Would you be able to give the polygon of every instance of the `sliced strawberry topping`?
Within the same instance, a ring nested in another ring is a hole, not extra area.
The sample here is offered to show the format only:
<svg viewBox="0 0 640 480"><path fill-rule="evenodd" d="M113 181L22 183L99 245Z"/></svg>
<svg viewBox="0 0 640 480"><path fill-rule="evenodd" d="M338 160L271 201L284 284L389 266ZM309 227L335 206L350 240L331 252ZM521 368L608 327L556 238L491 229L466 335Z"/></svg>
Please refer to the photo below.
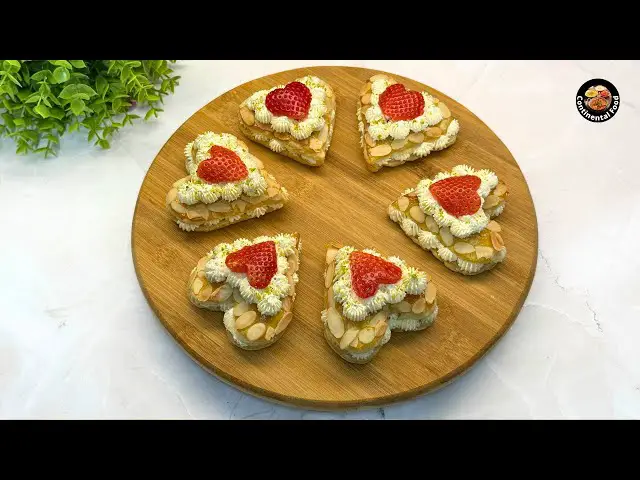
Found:
<svg viewBox="0 0 640 480"><path fill-rule="evenodd" d="M471 215L477 212L481 205L481 200L477 192L481 182L480 178L474 175L466 175L450 177L433 183L429 188L430 192L446 212L456 217L460 217L466 215Z"/></svg>
<svg viewBox="0 0 640 480"><path fill-rule="evenodd" d="M363 298L369 298L375 294L380 284L393 284L399 281L402 276L402 271L398 266L377 256L358 251L354 251L350 255L351 279L353 288L358 297Z"/></svg>
<svg viewBox="0 0 640 480"><path fill-rule="evenodd" d="M214 144L209 151L210 157L202 162L198 165L197 173L198 177L208 183L234 182L247 177L248 171L246 166L235 152L226 148Z"/></svg>
<svg viewBox="0 0 640 480"><path fill-rule="evenodd" d="M267 94L265 102L267 108L273 115L280 116L285 116L300 121L307 117L309 110L312 98L311 92L307 86L300 82L291 82L283 88L275 89Z"/></svg>
<svg viewBox="0 0 640 480"><path fill-rule="evenodd" d="M277 255L274 241L267 241L253 245L247 246L239 250L228 255L225 261L226 266L232 271L238 273L246 273L250 285L257 289L262 289L268 286L271 280L277 271Z"/></svg>
<svg viewBox="0 0 640 480"><path fill-rule="evenodd" d="M423 114L425 105L424 98L421 93L416 91L406 90L405 86L401 84L392 84L379 96L379 105L387 120L397 121L402 120L411 120Z"/></svg>

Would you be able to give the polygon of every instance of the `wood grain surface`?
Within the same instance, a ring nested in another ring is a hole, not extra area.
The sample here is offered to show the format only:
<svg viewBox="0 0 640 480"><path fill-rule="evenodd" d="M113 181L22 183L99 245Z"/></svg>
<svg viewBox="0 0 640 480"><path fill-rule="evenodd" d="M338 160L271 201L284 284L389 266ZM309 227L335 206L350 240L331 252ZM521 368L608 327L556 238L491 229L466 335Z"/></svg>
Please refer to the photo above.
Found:
<svg viewBox="0 0 640 480"><path fill-rule="evenodd" d="M133 258L140 285L152 309L169 332L194 360L224 381L244 391L275 401L320 410L382 405L406 399L440 387L471 367L505 332L514 321L528 293L535 272L537 253L537 224L533 202L521 170L504 144L483 122L463 106L435 89L391 73L396 79L412 89L423 89L445 101L462 126L455 145L417 161L371 174L364 166L355 111L358 92L365 80L379 71L350 67L313 67L282 72L248 82L218 97L188 119L164 145L150 167L142 185L134 214L132 233ZM361 248L373 247L385 255L398 255L411 265L430 272L438 288L439 315L433 327L416 333L396 333L369 365L351 365L337 356L324 340L320 315L323 299L323 270L326 244L333 241ZM226 337L221 314L196 308L188 300L186 290L189 273L200 257L220 242L230 242L239 237L251 238L280 232L300 232L303 246L294 318L283 337L274 345L260 351L244 351L233 346ZM490 168L508 185L510 193L504 213L498 218L508 253L505 263L477 277L467 277L451 272L430 254L416 245L387 216L387 206L405 189L416 185L419 180L464 162L476 168ZM183 148L199 134L209 130L236 134L290 192L290 201L279 211L210 233L187 233L179 230L164 208L164 197L174 181L185 175ZM337 96L335 131L325 166L313 168L294 162L244 138L238 128L237 105L254 91L286 83L307 74L317 75L332 84Z"/></svg>

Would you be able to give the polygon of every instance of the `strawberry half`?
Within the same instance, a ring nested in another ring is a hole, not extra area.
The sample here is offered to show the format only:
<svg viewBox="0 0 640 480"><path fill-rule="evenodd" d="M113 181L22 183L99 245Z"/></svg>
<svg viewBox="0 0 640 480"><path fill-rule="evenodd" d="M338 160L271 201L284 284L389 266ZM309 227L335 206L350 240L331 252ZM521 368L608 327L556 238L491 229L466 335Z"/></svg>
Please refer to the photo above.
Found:
<svg viewBox="0 0 640 480"><path fill-rule="evenodd" d="M300 121L307 117L309 111L312 98L311 92L307 86L300 82L291 82L283 88L275 89L267 94L265 102L267 108L273 115L280 116L285 116Z"/></svg>
<svg viewBox="0 0 640 480"><path fill-rule="evenodd" d="M465 175L450 177L433 183L429 188L432 195L438 202L446 212L456 217L475 214L480 208L481 204L481 199L477 192L481 182L480 178L474 175Z"/></svg>
<svg viewBox="0 0 640 480"><path fill-rule="evenodd" d="M402 120L411 120L423 114L425 105L424 98L421 93L416 91L406 90L405 86L401 84L392 84L379 96L379 105L387 120L397 121Z"/></svg>
<svg viewBox="0 0 640 480"><path fill-rule="evenodd" d="M277 271L277 255L274 241L267 241L253 245L247 246L235 252L231 253L226 257L225 264L232 271L238 273L246 273L250 285L257 289L261 289L266 288Z"/></svg>
<svg viewBox="0 0 640 480"><path fill-rule="evenodd" d="M358 297L363 298L369 298L375 294L380 284L393 284L399 281L402 276L402 271L398 266L377 256L358 251L354 251L350 255L351 279L353 288Z"/></svg>
<svg viewBox="0 0 640 480"><path fill-rule="evenodd" d="M248 174L247 167L236 153L226 148L214 144L209 151L210 157L202 161L198 166L197 173L198 177L208 183L213 183L234 182L246 178Z"/></svg>

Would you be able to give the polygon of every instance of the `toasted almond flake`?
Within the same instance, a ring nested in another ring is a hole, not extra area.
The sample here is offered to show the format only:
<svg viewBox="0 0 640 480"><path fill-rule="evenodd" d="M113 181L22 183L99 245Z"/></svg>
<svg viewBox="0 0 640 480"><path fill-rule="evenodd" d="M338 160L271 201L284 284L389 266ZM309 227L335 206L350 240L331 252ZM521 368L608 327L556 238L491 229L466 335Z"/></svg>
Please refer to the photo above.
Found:
<svg viewBox="0 0 640 480"><path fill-rule="evenodd" d="M334 289L330 288L328 289L327 290L327 306L333 308L335 308L335 301L334 297L333 290Z"/></svg>
<svg viewBox="0 0 640 480"><path fill-rule="evenodd" d="M289 133L283 132L274 132L274 136L280 140L287 141L291 139L291 135Z"/></svg>
<svg viewBox="0 0 640 480"><path fill-rule="evenodd" d="M170 204L176 199L177 195L177 188L173 188L167 193L165 205L169 205Z"/></svg>
<svg viewBox="0 0 640 480"><path fill-rule="evenodd" d="M491 231L493 232L490 233L492 244L495 250L499 251L505 248L503 239L499 233Z"/></svg>
<svg viewBox="0 0 640 480"><path fill-rule="evenodd" d="M371 327L364 327L358 334L358 340L364 344L367 344L372 342L375 337L375 328Z"/></svg>
<svg viewBox="0 0 640 480"><path fill-rule="evenodd" d="M374 147L376 146L376 142L372 139L368 132L364 134L364 136L366 144L370 147Z"/></svg>
<svg viewBox="0 0 640 480"><path fill-rule="evenodd" d="M273 197L274 197L280 193L280 190L277 188L273 187L269 187L267 190L267 194L270 198Z"/></svg>
<svg viewBox="0 0 640 480"><path fill-rule="evenodd" d="M233 308L233 312L234 316L238 317L249 311L250 306L247 302L243 301L241 302L236 304Z"/></svg>
<svg viewBox="0 0 640 480"><path fill-rule="evenodd" d="M460 254L469 254L474 252L475 250L474 246L466 242L456 242L453 247L454 251L455 251Z"/></svg>
<svg viewBox="0 0 640 480"><path fill-rule="evenodd" d="M387 329L387 325L386 321L384 322L378 322L375 326L375 336L378 337L383 336Z"/></svg>
<svg viewBox="0 0 640 480"><path fill-rule="evenodd" d="M172 186L176 188L178 187L190 179L190 177L185 177L183 178L182 178L173 183L173 185Z"/></svg>
<svg viewBox="0 0 640 480"><path fill-rule="evenodd" d="M328 266L325 272L325 288L329 288L332 284L333 282L333 278L335 270L335 265L332 261Z"/></svg>
<svg viewBox="0 0 640 480"><path fill-rule="evenodd" d="M416 300L412 307L412 312L415 314L420 314L424 312L426 302L424 298L422 297L421 297L417 300Z"/></svg>
<svg viewBox="0 0 640 480"><path fill-rule="evenodd" d="M205 220L208 219L209 214L209 210L205 204L198 204L190 206L187 210L187 215L189 219L201 218Z"/></svg>
<svg viewBox="0 0 640 480"><path fill-rule="evenodd" d="M488 259L492 258L493 254L493 248L485 246L476 246L475 248L475 252L478 259L482 259L484 258Z"/></svg>
<svg viewBox="0 0 640 480"><path fill-rule="evenodd" d="M323 149L323 142L321 141L317 138L311 138L309 144L310 148L315 151L319 151Z"/></svg>
<svg viewBox="0 0 640 480"><path fill-rule="evenodd" d="M383 311L380 311L373 316L369 322L369 326L373 326L372 327L376 325L380 322L386 321L387 317L387 312Z"/></svg>
<svg viewBox="0 0 640 480"><path fill-rule="evenodd" d="M373 83L374 82L377 80L382 80L389 79L389 77L387 75L383 74L377 74L371 77L370 76L369 82Z"/></svg>
<svg viewBox="0 0 640 480"><path fill-rule="evenodd" d="M424 134L421 132L414 132L409 135L408 138L409 141L416 144L421 143L424 141Z"/></svg>
<svg viewBox="0 0 640 480"><path fill-rule="evenodd" d="M285 298L282 304L282 308L285 313L290 312L292 311L292 307L293 303L292 298L293 295L290 294L289 296L285 297Z"/></svg>
<svg viewBox="0 0 640 480"><path fill-rule="evenodd" d="M448 118L443 118L443 119L438 125L444 133L445 131L446 133L450 124L453 119L450 117Z"/></svg>
<svg viewBox="0 0 640 480"><path fill-rule="evenodd" d="M344 329L344 324L340 315L335 308L328 308L327 313L327 326L334 337L338 339L342 338L345 332Z"/></svg>
<svg viewBox="0 0 640 480"><path fill-rule="evenodd" d="M328 264L333 262L338 252L338 249L331 247L327 249L326 256L326 263Z"/></svg>
<svg viewBox="0 0 640 480"><path fill-rule="evenodd" d="M171 204L172 209L177 212L181 214L185 214L187 211L185 207L180 203L176 200L174 200Z"/></svg>
<svg viewBox="0 0 640 480"><path fill-rule="evenodd" d="M197 296L197 298L201 301L208 301L213 291L213 288L211 284L207 283L206 283L202 289L200 291Z"/></svg>
<svg viewBox="0 0 640 480"><path fill-rule="evenodd" d="M342 350L346 349L349 344L357 337L359 330L356 328L352 327L345 332L340 341L340 349Z"/></svg>
<svg viewBox="0 0 640 480"><path fill-rule="evenodd" d="M252 111L248 109L248 108L244 106L240 108L240 114L242 119L244 123L250 126L254 125L255 121L255 117Z"/></svg>
<svg viewBox="0 0 640 480"><path fill-rule="evenodd" d="M443 244L448 247L452 245L454 242L454 238L450 231L448 227L442 227L439 232L441 237L442 241Z"/></svg>
<svg viewBox="0 0 640 480"><path fill-rule="evenodd" d="M197 267L197 271L199 272L204 270L205 268L205 266L209 259L206 255L205 257L202 257L198 262Z"/></svg>
<svg viewBox="0 0 640 480"><path fill-rule="evenodd" d="M405 139L397 139L393 141L392 140L391 147L394 150L398 150L402 148L406 145L407 141L407 138L403 138Z"/></svg>
<svg viewBox="0 0 640 480"><path fill-rule="evenodd" d="M507 193L507 187L505 183L500 182L496 187L493 192L493 194L500 197Z"/></svg>
<svg viewBox="0 0 640 480"><path fill-rule="evenodd" d="M425 290L425 295L424 297L427 304L430 305L434 303L436 296L437 290L435 285L433 282L429 282Z"/></svg>
<svg viewBox="0 0 640 480"><path fill-rule="evenodd" d="M244 142L241 140L237 140L238 145L244 150L247 150L248 152L248 147L245 142Z"/></svg>
<svg viewBox="0 0 640 480"><path fill-rule="evenodd" d="M230 285L225 284L218 288L218 289L214 294L214 298L217 302L221 302L227 300L233 293L233 289Z"/></svg>
<svg viewBox="0 0 640 480"><path fill-rule="evenodd" d="M208 210L214 212L222 213L231 211L232 210L232 206L227 203L215 202L217 203L212 203L207 205Z"/></svg>
<svg viewBox="0 0 640 480"><path fill-rule="evenodd" d="M488 223L487 228L489 230L495 232L499 232L501 231L501 227L498 222L494 221L496 220L492 220Z"/></svg>
<svg viewBox="0 0 640 480"><path fill-rule="evenodd" d="M496 206L500 203L501 199L497 196L492 194L485 199L483 206L484 209L490 209Z"/></svg>
<svg viewBox="0 0 640 480"><path fill-rule="evenodd" d="M323 143L325 142L328 137L328 133L329 129L328 124L327 126L326 122L324 126L318 134L318 140L319 140Z"/></svg>
<svg viewBox="0 0 640 480"><path fill-rule="evenodd" d="M407 208L410 202L408 198L403 196L399 198L397 203L398 203L399 210L403 212L406 211Z"/></svg>
<svg viewBox="0 0 640 480"><path fill-rule="evenodd" d="M396 310L403 313L407 313L411 312L412 308L411 304L407 301L401 301L401 302L395 305Z"/></svg>
<svg viewBox="0 0 640 480"><path fill-rule="evenodd" d="M354 348L356 348L359 344L358 336L348 345Z"/></svg>
<svg viewBox="0 0 640 480"><path fill-rule="evenodd" d="M366 105L370 103L371 95L370 93L365 93L361 98L361 103L362 105Z"/></svg>
<svg viewBox="0 0 640 480"><path fill-rule="evenodd" d="M252 157L255 163L257 168L260 169L264 169L264 165L262 161L256 157L254 156Z"/></svg>
<svg viewBox="0 0 640 480"><path fill-rule="evenodd" d="M200 278L196 277L192 285L192 290L195 295L197 295L203 287L204 283Z"/></svg>
<svg viewBox="0 0 640 480"><path fill-rule="evenodd" d="M449 109L444 103L440 102L439 102L438 106L440 109L444 118L447 118L451 116L451 113Z"/></svg>
<svg viewBox="0 0 640 480"><path fill-rule="evenodd" d="M241 330L250 326L256 321L257 317L257 313L252 310L248 310L242 314L236 319L235 324L237 330Z"/></svg>
<svg viewBox="0 0 640 480"><path fill-rule="evenodd" d="M425 222L426 218L426 216L419 206L415 205L416 206L411 207L409 211L410 215L416 222L420 224Z"/></svg>
<svg viewBox="0 0 640 480"><path fill-rule="evenodd" d="M430 232L435 234L439 233L439 228L433 217L432 217L428 215L425 218L425 224Z"/></svg>
<svg viewBox="0 0 640 480"><path fill-rule="evenodd" d="M246 336L249 341L255 341L261 338L266 332L266 325L263 323L256 323L249 328L246 333Z"/></svg>
<svg viewBox="0 0 640 480"><path fill-rule="evenodd" d="M232 206L237 209L241 212L243 213L245 211L247 203L245 201L241 200L237 200L233 202L232 201Z"/></svg>
<svg viewBox="0 0 640 480"><path fill-rule="evenodd" d="M291 321L294 315L290 312L286 312L282 317L279 322L277 326L276 325L275 333L278 334L285 330Z"/></svg>
<svg viewBox="0 0 640 480"><path fill-rule="evenodd" d="M362 87L360 91L360 95L363 95L371 91L371 82L366 82Z"/></svg>
<svg viewBox="0 0 640 480"><path fill-rule="evenodd" d="M417 194L415 190L413 190L409 192L404 195L408 197L411 198L417 198Z"/></svg>
<svg viewBox="0 0 640 480"><path fill-rule="evenodd" d="M442 131L439 127L430 127L425 130L425 134L429 137L434 138L441 136L443 132Z"/></svg>
<svg viewBox="0 0 640 480"><path fill-rule="evenodd" d="M381 157L389 154L392 150L391 146L387 144L381 144L369 149L369 154L376 157Z"/></svg>
<svg viewBox="0 0 640 480"><path fill-rule="evenodd" d="M267 327L265 335L265 340L269 341L272 340L276 333L274 328L270 326L268 327Z"/></svg>
<svg viewBox="0 0 640 480"><path fill-rule="evenodd" d="M245 195L241 198L243 198L243 200L250 204L254 205L262 202L268 198L266 195L254 196L249 196Z"/></svg>
<svg viewBox="0 0 640 480"><path fill-rule="evenodd" d="M234 288L232 294L235 301L235 302L239 303L244 302L244 300L239 290L240 289Z"/></svg>
<svg viewBox="0 0 640 480"><path fill-rule="evenodd" d="M298 261L297 256L293 255L289 257L288 262L288 268L287 272L290 273L295 273L298 269Z"/></svg>

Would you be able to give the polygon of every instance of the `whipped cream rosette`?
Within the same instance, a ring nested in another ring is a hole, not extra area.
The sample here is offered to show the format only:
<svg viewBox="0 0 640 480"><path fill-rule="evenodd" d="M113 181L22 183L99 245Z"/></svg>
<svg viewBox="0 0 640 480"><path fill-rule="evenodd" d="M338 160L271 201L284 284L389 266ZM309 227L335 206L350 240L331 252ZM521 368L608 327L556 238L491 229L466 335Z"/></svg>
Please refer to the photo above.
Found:
<svg viewBox="0 0 640 480"><path fill-rule="evenodd" d="M438 99L425 92L411 91L391 77L384 74L378 74L371 77L361 89L357 109L358 124L361 137L360 141L366 163L368 169L375 172L386 166L392 167L424 157L431 153L448 147L455 142L459 129L459 122L454 118L446 105Z"/></svg>
<svg viewBox="0 0 640 480"><path fill-rule="evenodd" d="M264 167L263 163L250 153L245 143L228 133L207 132L199 135L185 147L185 167L189 175L175 182L166 197L166 207L179 227L186 231L212 231L245 220L259 217L269 212L282 208L288 197L288 193Z"/></svg>
<svg viewBox="0 0 640 480"><path fill-rule="evenodd" d="M336 102L333 90L326 82L315 76L305 76L286 84L255 92L239 105L239 118L241 131L250 139L265 146L274 151L306 165L319 166L323 164L330 145L334 126Z"/></svg>
<svg viewBox="0 0 640 480"><path fill-rule="evenodd" d="M224 312L223 321L229 337L233 344L246 350L257 350L273 344L283 333L292 319L301 249L301 243L298 233L258 237L252 240L242 238L230 243L221 243L200 260L190 274L188 290L190 302L201 308Z"/></svg>
<svg viewBox="0 0 640 480"><path fill-rule="evenodd" d="M357 250L353 247L333 244L328 247L326 256L324 309L321 313L325 338L333 350L344 359L352 363L368 363L390 339L392 331L415 331L424 329L431 325L437 316L436 288L427 273L409 266L401 259L395 256L385 258L378 252L372 249Z"/></svg>
<svg viewBox="0 0 640 480"><path fill-rule="evenodd" d="M474 275L490 269L505 259L507 252L501 234L501 226L494 220L490 220L501 214L506 205L507 189L506 185L499 181L495 173L486 169L476 170L467 165L458 165L450 171L438 173L435 177L421 180L415 188L408 189L388 207L388 214L391 220L399 224L405 234L424 249L430 251L451 270L467 275Z"/></svg>

